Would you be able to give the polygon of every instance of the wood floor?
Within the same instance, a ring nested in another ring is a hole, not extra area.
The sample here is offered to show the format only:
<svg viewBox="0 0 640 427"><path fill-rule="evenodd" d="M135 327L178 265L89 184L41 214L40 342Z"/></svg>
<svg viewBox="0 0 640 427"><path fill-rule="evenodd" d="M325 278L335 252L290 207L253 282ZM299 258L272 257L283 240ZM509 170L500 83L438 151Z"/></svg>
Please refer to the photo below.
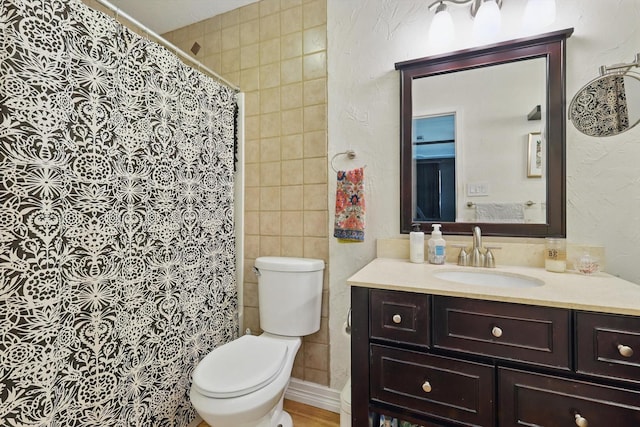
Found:
<svg viewBox="0 0 640 427"><path fill-rule="evenodd" d="M292 416L294 427L339 427L340 422L339 418L339 414L303 404L295 401L285 400L284 403L284 409ZM210 427L204 421L197 427Z"/></svg>

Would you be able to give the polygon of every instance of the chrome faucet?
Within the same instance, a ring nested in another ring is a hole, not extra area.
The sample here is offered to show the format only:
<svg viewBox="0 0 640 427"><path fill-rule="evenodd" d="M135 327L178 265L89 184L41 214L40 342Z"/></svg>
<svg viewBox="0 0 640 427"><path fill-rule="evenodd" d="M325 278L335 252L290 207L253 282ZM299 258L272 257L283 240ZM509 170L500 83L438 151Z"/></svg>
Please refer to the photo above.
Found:
<svg viewBox="0 0 640 427"><path fill-rule="evenodd" d="M474 226L472 230L473 234L473 245L471 255L471 260L470 264L474 267L480 267L484 266L485 256L482 252L482 241L481 230L479 226Z"/></svg>

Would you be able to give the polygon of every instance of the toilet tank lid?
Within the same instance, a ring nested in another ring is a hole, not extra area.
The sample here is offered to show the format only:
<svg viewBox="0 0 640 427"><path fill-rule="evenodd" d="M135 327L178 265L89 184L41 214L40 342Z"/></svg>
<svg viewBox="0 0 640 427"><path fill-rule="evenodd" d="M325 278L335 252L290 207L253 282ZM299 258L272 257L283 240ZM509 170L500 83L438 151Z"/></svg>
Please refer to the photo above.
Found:
<svg viewBox="0 0 640 427"><path fill-rule="evenodd" d="M255 260L255 268L263 270L285 272L302 272L323 270L325 266L323 261L319 259L288 257L260 257Z"/></svg>

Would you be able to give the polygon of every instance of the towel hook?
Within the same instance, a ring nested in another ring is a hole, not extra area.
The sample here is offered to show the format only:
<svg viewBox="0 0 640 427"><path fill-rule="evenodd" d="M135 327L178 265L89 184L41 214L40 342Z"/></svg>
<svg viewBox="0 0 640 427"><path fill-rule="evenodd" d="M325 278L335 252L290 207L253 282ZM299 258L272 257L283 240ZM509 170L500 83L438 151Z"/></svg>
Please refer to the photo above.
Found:
<svg viewBox="0 0 640 427"><path fill-rule="evenodd" d="M356 152L353 150L347 150L347 151L336 153L331 159L330 163L333 170L337 173L339 172L336 168L334 164L334 161L338 156L345 155L351 160L352 160L357 157L356 156ZM366 167L366 166L367 165L363 166Z"/></svg>

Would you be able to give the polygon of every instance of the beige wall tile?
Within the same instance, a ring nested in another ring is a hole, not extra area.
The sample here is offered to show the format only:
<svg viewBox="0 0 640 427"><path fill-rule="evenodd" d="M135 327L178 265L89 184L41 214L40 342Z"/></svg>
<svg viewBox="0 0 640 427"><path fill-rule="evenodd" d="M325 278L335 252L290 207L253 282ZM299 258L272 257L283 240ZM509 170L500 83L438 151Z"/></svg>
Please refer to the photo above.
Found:
<svg viewBox="0 0 640 427"><path fill-rule="evenodd" d="M311 28L304 30L303 37L303 54L309 54L326 50L326 26L320 26L318 27Z"/></svg>
<svg viewBox="0 0 640 427"><path fill-rule="evenodd" d="M202 40L203 44L204 56L207 56L218 53L217 54L221 53L222 49L222 38L220 30L212 33L206 33Z"/></svg>
<svg viewBox="0 0 640 427"><path fill-rule="evenodd" d="M259 50L259 44L255 43L257 44L246 45L240 48L240 69L242 70L259 66L259 59L260 55Z"/></svg>
<svg viewBox="0 0 640 427"><path fill-rule="evenodd" d="M298 185L303 184L303 159L297 159L295 160L282 160L282 185Z"/></svg>
<svg viewBox="0 0 640 427"><path fill-rule="evenodd" d="M327 157L327 138L325 130L317 130L319 131L305 132L303 136L304 141L303 148L304 158L314 157Z"/></svg>
<svg viewBox="0 0 640 427"><path fill-rule="evenodd" d="M292 370L292 376L300 379L304 379L304 340L301 346L296 355L294 360L294 364Z"/></svg>
<svg viewBox="0 0 640 427"><path fill-rule="evenodd" d="M281 252L281 236L261 236L260 243L260 256L280 256Z"/></svg>
<svg viewBox="0 0 640 427"><path fill-rule="evenodd" d="M244 202L246 211L260 211L260 187L245 187L245 195Z"/></svg>
<svg viewBox="0 0 640 427"><path fill-rule="evenodd" d="M295 134L291 135L282 136L281 139L282 147L281 156L283 160L288 159L299 159L303 157L303 134Z"/></svg>
<svg viewBox="0 0 640 427"><path fill-rule="evenodd" d="M304 256L306 257L327 260L328 258L328 237L304 237Z"/></svg>
<svg viewBox="0 0 640 427"><path fill-rule="evenodd" d="M310 80L315 79L322 78L326 76L326 52L323 51L304 56L303 63L303 76L304 80Z"/></svg>
<svg viewBox="0 0 640 427"><path fill-rule="evenodd" d="M301 0L281 0L281 9L283 10L297 6L298 6L302 5L303 1Z"/></svg>
<svg viewBox="0 0 640 427"><path fill-rule="evenodd" d="M282 236L282 256L297 257L303 257L303 237L288 237Z"/></svg>
<svg viewBox="0 0 640 427"><path fill-rule="evenodd" d="M226 51L223 50L222 54L222 70L223 74L225 74L236 71L240 71L240 49L234 49Z"/></svg>
<svg viewBox="0 0 640 427"><path fill-rule="evenodd" d="M221 63L222 61L220 52L216 54L214 54L204 57L202 61L204 65L219 74L222 74L221 67Z"/></svg>
<svg viewBox="0 0 640 427"><path fill-rule="evenodd" d="M303 83L295 83L284 86L281 86L280 94L281 98L280 104L282 109L285 110L303 107Z"/></svg>
<svg viewBox="0 0 640 427"><path fill-rule="evenodd" d="M304 211L304 236L319 237L326 237L328 233L328 216L327 211Z"/></svg>
<svg viewBox="0 0 640 427"><path fill-rule="evenodd" d="M303 204L303 208L306 210L320 210L327 209L327 184L311 184L309 185L304 185L303 194L304 199Z"/></svg>
<svg viewBox="0 0 640 427"><path fill-rule="evenodd" d="M322 104L318 105L309 106L304 108L304 132L317 131L323 131L327 129L327 117L326 104Z"/></svg>
<svg viewBox="0 0 640 427"><path fill-rule="evenodd" d="M280 152L281 146L279 137L273 137L269 138L263 138L260 142L260 162L268 162L279 161L281 157Z"/></svg>
<svg viewBox="0 0 640 427"><path fill-rule="evenodd" d="M259 67L254 68L241 70L240 84L243 91L248 92L258 90L260 89L260 71Z"/></svg>
<svg viewBox="0 0 640 427"><path fill-rule="evenodd" d="M254 91L250 92L245 92L245 117L258 115L260 112L260 102L261 96L260 91Z"/></svg>
<svg viewBox="0 0 640 427"><path fill-rule="evenodd" d="M260 135L261 117L259 116L252 116L248 117L245 117L245 139L259 139Z"/></svg>
<svg viewBox="0 0 640 427"><path fill-rule="evenodd" d="M306 2L303 5L303 27L306 29L326 24L327 13L327 9L326 0L314 0L316 1Z"/></svg>
<svg viewBox="0 0 640 427"><path fill-rule="evenodd" d="M281 88L278 86L273 88L265 89L260 93L262 93L261 100L261 113L268 113L279 112L281 109Z"/></svg>
<svg viewBox="0 0 640 427"><path fill-rule="evenodd" d="M297 236L301 237L303 234L303 211L282 211L282 236ZM302 245L302 238L299 238L299 248L301 253Z"/></svg>
<svg viewBox="0 0 640 427"><path fill-rule="evenodd" d="M303 49L302 47L303 41L301 32L296 32L286 35L281 38L281 59L288 59L302 56Z"/></svg>
<svg viewBox="0 0 640 427"><path fill-rule="evenodd" d="M256 20L260 17L260 2L255 2L240 8L240 23L249 21Z"/></svg>
<svg viewBox="0 0 640 427"><path fill-rule="evenodd" d="M260 159L260 140L246 140L245 143L245 163L259 163Z"/></svg>
<svg viewBox="0 0 640 427"><path fill-rule="evenodd" d="M306 342L310 343L329 344L329 331L328 318L325 317L321 319L320 330L312 335L305 337Z"/></svg>
<svg viewBox="0 0 640 427"><path fill-rule="evenodd" d="M281 135L280 122L280 112L272 112L274 113L260 114L260 137L263 138L275 137Z"/></svg>
<svg viewBox="0 0 640 427"><path fill-rule="evenodd" d="M294 58L283 60L280 64L281 75L280 80L282 85L285 85L293 83L301 82L303 78L303 59L300 57L294 57Z"/></svg>
<svg viewBox="0 0 640 427"><path fill-rule="evenodd" d="M301 211L303 208L303 186L299 185L297 186L286 186L282 188L281 199L281 205L283 211Z"/></svg>
<svg viewBox="0 0 640 427"><path fill-rule="evenodd" d="M245 328L250 328L253 334L258 334L262 331L259 326L259 312L257 307L250 307L244 306L244 324Z"/></svg>
<svg viewBox="0 0 640 427"><path fill-rule="evenodd" d="M318 104L327 104L327 91L326 78L320 78L322 79L310 80L304 82L304 105L307 106Z"/></svg>
<svg viewBox="0 0 640 427"><path fill-rule="evenodd" d="M281 211L281 187L260 187L259 198L258 196L259 204L259 211Z"/></svg>
<svg viewBox="0 0 640 427"><path fill-rule="evenodd" d="M256 187L260 185L260 177L261 179L260 173L261 165L256 163L257 164L245 164L245 186L250 187Z"/></svg>
<svg viewBox="0 0 640 427"><path fill-rule="evenodd" d="M244 306L249 307L258 307L258 287L256 283L245 281L245 285L243 291L243 302ZM255 276L253 273L253 265L247 265L247 270L244 276L247 277Z"/></svg>
<svg viewBox="0 0 640 427"><path fill-rule="evenodd" d="M309 159L304 159L304 183L307 184L326 183L327 181L326 158L311 158Z"/></svg>
<svg viewBox="0 0 640 427"><path fill-rule="evenodd" d="M323 318L329 318L329 295L328 286L323 290L322 295L322 306L321 308L322 312L321 314Z"/></svg>
<svg viewBox="0 0 640 427"><path fill-rule="evenodd" d="M265 41L260 42L260 64L263 65L269 64L280 61L280 39L276 38Z"/></svg>
<svg viewBox="0 0 640 427"><path fill-rule="evenodd" d="M305 340L305 369L315 369L325 371L328 369L328 345L313 342L309 342L309 340Z"/></svg>
<svg viewBox="0 0 640 427"><path fill-rule="evenodd" d="M221 19L220 15L218 15L207 19L203 21L204 23L204 32L206 36L209 32L210 33L222 30L221 29Z"/></svg>
<svg viewBox="0 0 640 427"><path fill-rule="evenodd" d="M277 211L260 211L260 237L269 236L281 236L281 212Z"/></svg>
<svg viewBox="0 0 640 427"><path fill-rule="evenodd" d="M260 16L263 17L279 12L280 8L280 0L263 0L259 2L260 6Z"/></svg>
<svg viewBox="0 0 640 427"><path fill-rule="evenodd" d="M269 162L267 163L260 163L260 186L281 186L281 166L280 162Z"/></svg>
<svg viewBox="0 0 640 427"><path fill-rule="evenodd" d="M239 25L235 25L230 27L222 29L222 50L224 51L234 49L240 48L240 34L239 29L240 29Z"/></svg>
<svg viewBox="0 0 640 427"><path fill-rule="evenodd" d="M303 109L301 108L283 111L282 110L281 117L281 129L282 135L302 134L303 130Z"/></svg>
<svg viewBox="0 0 640 427"><path fill-rule="evenodd" d="M245 258L254 259L258 257L259 253L260 237L256 235L244 235L244 252ZM245 280L247 280L247 276L245 274Z"/></svg>
<svg viewBox="0 0 640 427"><path fill-rule="evenodd" d="M280 13L275 13L268 16L262 16L260 24L260 40L264 41L281 37L280 36Z"/></svg>
<svg viewBox="0 0 640 427"><path fill-rule="evenodd" d="M329 384L329 374L327 370L319 370L308 368L304 368L304 381L316 383L316 384L328 386ZM328 353L327 356L328 359Z"/></svg>
<svg viewBox="0 0 640 427"><path fill-rule="evenodd" d="M280 70L281 63L272 63L260 67L260 88L263 89L279 86L281 81Z"/></svg>
<svg viewBox="0 0 640 427"><path fill-rule="evenodd" d="M245 212L245 233L249 235L260 235L260 223L259 212L247 211L249 212Z"/></svg>
<svg viewBox="0 0 640 427"><path fill-rule="evenodd" d="M259 20L255 20L251 21L243 21L240 25L240 45L243 46L259 43L260 39L259 36L260 35L259 31L260 25Z"/></svg>
<svg viewBox="0 0 640 427"><path fill-rule="evenodd" d="M281 34L284 35L302 31L303 27L302 20L303 13L303 9L301 5L297 6L286 9L281 12Z"/></svg>
<svg viewBox="0 0 640 427"><path fill-rule="evenodd" d="M239 24L240 13L239 9L234 9L221 15L221 28L224 29L229 27L234 26Z"/></svg>

